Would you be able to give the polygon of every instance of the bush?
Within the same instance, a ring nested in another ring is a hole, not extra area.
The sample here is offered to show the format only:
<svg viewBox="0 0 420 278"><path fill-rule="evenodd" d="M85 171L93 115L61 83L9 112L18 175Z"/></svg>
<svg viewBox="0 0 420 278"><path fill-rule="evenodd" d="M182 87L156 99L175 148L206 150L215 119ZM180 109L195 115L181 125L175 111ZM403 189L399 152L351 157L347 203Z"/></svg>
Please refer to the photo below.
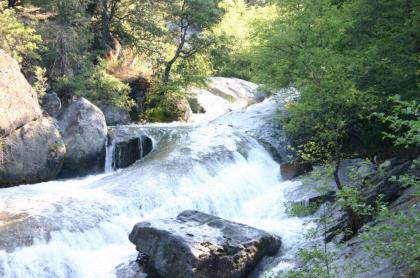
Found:
<svg viewBox="0 0 420 278"><path fill-rule="evenodd" d="M136 104L130 97L131 89L129 85L124 83L117 78L107 73L105 63L101 62L90 74L82 75L77 75L73 77L67 75L59 79L56 88L59 92L61 97L65 99L74 96L85 97L97 105L106 104L111 104L124 110L128 111Z"/></svg>
<svg viewBox="0 0 420 278"><path fill-rule="evenodd" d="M128 111L135 105L134 101L129 96L131 89L129 85L124 83L115 77L107 73L104 65L102 64L96 67L91 77L87 83L87 90L86 94L82 94L97 104L111 104Z"/></svg>
<svg viewBox="0 0 420 278"><path fill-rule="evenodd" d="M4 49L7 52L15 59L20 63L22 63L24 59L39 59L38 51L39 49L38 45L41 41L41 36L36 34L35 29L27 26L20 21L12 9L4 9L0 3L0 48Z"/></svg>
<svg viewBox="0 0 420 278"><path fill-rule="evenodd" d="M151 84L152 85L146 97L145 103L146 109L143 115L142 114L142 119L151 122L161 122L184 121L188 121L188 115L190 108L187 100L183 91L177 83L171 83L164 85L156 82Z"/></svg>

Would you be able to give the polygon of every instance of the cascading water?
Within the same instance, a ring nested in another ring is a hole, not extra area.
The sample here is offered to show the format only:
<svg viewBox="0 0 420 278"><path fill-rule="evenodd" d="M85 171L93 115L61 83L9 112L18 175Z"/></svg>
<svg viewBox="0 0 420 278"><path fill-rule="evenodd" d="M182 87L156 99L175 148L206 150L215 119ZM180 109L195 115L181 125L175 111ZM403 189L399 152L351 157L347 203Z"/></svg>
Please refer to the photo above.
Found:
<svg viewBox="0 0 420 278"><path fill-rule="evenodd" d="M130 167L114 172L77 179L50 182L0 189L0 277L116 277L116 266L134 259L137 253L134 246L128 241L128 234L135 223L147 219L172 217L187 209L194 209L253 226L280 235L283 245L280 256L284 259L278 268L288 268L287 262L303 239L302 232L305 226L301 219L289 217L285 214L285 192L298 183L280 180L278 165L256 139L219 119L213 123L194 126L169 126L129 127L146 133L154 139L154 151Z"/></svg>
<svg viewBox="0 0 420 278"><path fill-rule="evenodd" d="M108 136L107 137L105 151L105 158L104 171L105 173L109 173L113 171L114 169L113 160L114 162L113 155L114 157L115 143L113 139Z"/></svg>

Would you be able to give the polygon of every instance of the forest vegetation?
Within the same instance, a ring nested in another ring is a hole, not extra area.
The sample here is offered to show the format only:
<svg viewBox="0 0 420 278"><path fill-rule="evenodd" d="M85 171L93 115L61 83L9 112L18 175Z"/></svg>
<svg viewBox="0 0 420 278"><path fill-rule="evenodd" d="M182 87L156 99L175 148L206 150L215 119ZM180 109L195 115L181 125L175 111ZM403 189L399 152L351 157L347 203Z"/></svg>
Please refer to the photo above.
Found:
<svg viewBox="0 0 420 278"><path fill-rule="evenodd" d="M220 0L9 0L0 2L0 47L13 56L20 64L24 73L40 96L48 92L56 92L63 102L82 96L98 105L109 104L131 112L136 121L171 121L177 117L172 110L178 101L189 97L189 87L205 85L206 78L213 76L235 77L262 84L259 90L273 94L283 88L294 87L300 94L287 104L287 113L280 120L291 143L290 147L299 158L317 164L331 165L334 173L343 159L351 157L362 157L378 163L394 156L402 156L413 160L420 155L420 1L406 0L280 0L265 1ZM378 253L404 253L413 272L419 271L418 225L419 215L396 215L384 209L378 216L396 221L414 223L413 238L395 237L404 231L384 226L371 229L379 239L385 231L396 238L396 245L379 245ZM337 183L349 218L351 233L356 234L361 227L357 192L347 190L346 185ZM419 178L409 174L399 180L407 186L419 187ZM408 254L403 252L413 240L416 244ZM137 82L143 84L141 92L136 92L133 85Z"/></svg>

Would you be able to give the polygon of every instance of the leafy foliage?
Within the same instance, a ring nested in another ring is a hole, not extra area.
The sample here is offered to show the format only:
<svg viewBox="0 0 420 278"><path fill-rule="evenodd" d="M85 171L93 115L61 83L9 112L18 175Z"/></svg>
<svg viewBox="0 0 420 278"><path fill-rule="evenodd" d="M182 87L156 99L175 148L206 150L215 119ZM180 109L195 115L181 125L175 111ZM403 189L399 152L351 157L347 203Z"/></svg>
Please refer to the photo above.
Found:
<svg viewBox="0 0 420 278"><path fill-rule="evenodd" d="M41 42L41 36L37 34L34 28L27 26L21 22L15 12L11 9L6 9L2 7L2 4L0 4L0 47L10 54L14 58L19 62L22 63L24 59L39 59L40 57L38 53L39 49L39 45Z"/></svg>
<svg viewBox="0 0 420 278"><path fill-rule="evenodd" d="M367 231L361 237L371 243L366 248L376 256L391 259L394 263L398 265L402 264L407 265L412 273L418 273L420 270L420 234L418 230L420 222L418 203L418 199L420 195L420 178L412 174L408 173L398 177L392 177L393 180L399 182L405 187L412 187L413 189L411 205L407 209L396 211L392 211L384 205L377 218L377 222L369 226ZM407 147L420 145L419 128L419 107L417 103L413 101L401 101L398 95L390 99L397 103L389 116L383 113L375 114L391 126L392 133L385 133L386 138L391 138L396 145L403 145ZM419 160L414 160L411 170L418 171L420 164Z"/></svg>
<svg viewBox="0 0 420 278"><path fill-rule="evenodd" d="M395 145L408 147L411 145L419 146L420 142L420 103L415 100L407 101L402 101L399 95L394 95L396 96L390 97L390 101L394 104L391 113L387 115L384 113L375 113L372 115L376 116L385 123L388 124L392 132L384 132L384 138L389 139L393 141Z"/></svg>
<svg viewBox="0 0 420 278"><path fill-rule="evenodd" d="M406 4L406 1L375 1L357 0L335 3L328 0L278 0L280 12L276 20L267 26L263 24L256 28L260 45L255 54L252 67L258 81L263 82L270 88L275 89L292 85L298 88L301 93L300 99L288 106L289 116L284 122L286 131L295 141L296 145L310 144L325 153L330 153L332 157L338 156L344 151L351 153L355 150L365 149L375 153L381 144L381 133L384 129L383 124L368 116L377 111L386 112L392 110L393 105L382 100L398 91L404 99L410 98L418 101L416 77L418 65L417 51L413 37L418 33L415 22L418 17L418 3Z"/></svg>
<svg viewBox="0 0 420 278"><path fill-rule="evenodd" d="M179 84L172 82L160 84L159 80L155 80L150 89L147 96L145 105L150 108L145 110L142 120L153 122L165 122L178 121L182 119L187 111L185 109L188 104L185 94L182 90Z"/></svg>
<svg viewBox="0 0 420 278"><path fill-rule="evenodd" d="M402 212L394 212L385 207L383 209L377 219L380 224L370 226L367 233L366 231L362 236L363 239L370 243L367 247L367 250L371 251L373 255L385 258L392 259L395 264L399 265L401 264L408 265L414 273L420 270L419 260L420 254L420 233L417 231L420 224L420 219L418 211L414 205L412 209Z"/></svg>
<svg viewBox="0 0 420 278"><path fill-rule="evenodd" d="M39 97L41 97L45 94L48 89L49 86L47 82L48 80L46 76L46 69L44 68L39 67L35 67L34 71L36 82L35 80L34 86L33 86Z"/></svg>
<svg viewBox="0 0 420 278"><path fill-rule="evenodd" d="M124 83L115 77L107 73L104 63L99 66L97 66L89 79L87 83L87 92L82 94L87 97L96 103L99 104L111 103L116 106L124 110L129 111L134 104L133 100L129 98L130 89L129 85Z"/></svg>

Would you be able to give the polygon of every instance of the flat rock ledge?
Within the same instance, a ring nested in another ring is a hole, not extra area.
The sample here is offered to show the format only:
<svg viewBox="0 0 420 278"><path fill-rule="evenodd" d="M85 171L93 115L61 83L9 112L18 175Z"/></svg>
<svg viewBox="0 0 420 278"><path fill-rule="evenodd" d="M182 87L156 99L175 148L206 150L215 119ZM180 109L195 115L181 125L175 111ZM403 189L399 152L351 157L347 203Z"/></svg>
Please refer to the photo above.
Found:
<svg viewBox="0 0 420 278"><path fill-rule="evenodd" d="M211 215L196 211L187 210L181 213L175 218L162 219L142 222L135 225L129 236L130 241L135 245L141 256L145 258L144 262L156 272L160 277L198 277L202 278L215 277L246 277L263 257L275 255L281 246L281 239L266 232L243 224L233 222Z"/></svg>

